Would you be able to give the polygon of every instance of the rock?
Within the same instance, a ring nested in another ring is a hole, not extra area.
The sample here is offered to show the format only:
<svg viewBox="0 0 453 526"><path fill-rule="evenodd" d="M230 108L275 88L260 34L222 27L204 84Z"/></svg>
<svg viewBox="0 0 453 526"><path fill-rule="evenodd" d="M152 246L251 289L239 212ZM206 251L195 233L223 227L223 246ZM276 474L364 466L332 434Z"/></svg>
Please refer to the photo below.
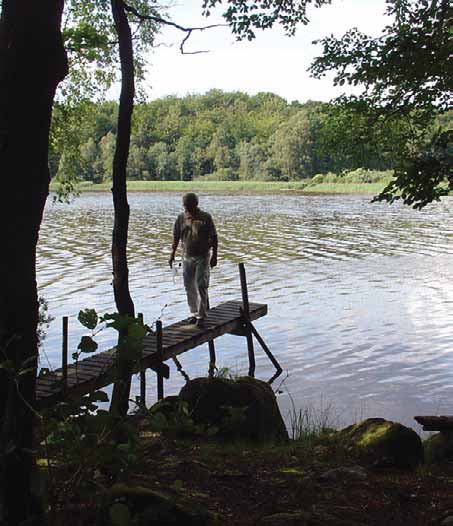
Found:
<svg viewBox="0 0 453 526"><path fill-rule="evenodd" d="M329 470L324 473L320 475L319 479L322 481L334 482L343 481L366 481L368 477L367 471L363 467L359 466L355 466L351 467L341 467Z"/></svg>
<svg viewBox="0 0 453 526"><path fill-rule="evenodd" d="M218 428L218 436L226 438L241 438L264 442L285 442L290 440L273 391L268 383L249 377L243 377L235 380L220 378L199 378L189 381L181 390L179 397L189 404L189 409L195 423Z"/></svg>
<svg viewBox="0 0 453 526"><path fill-rule="evenodd" d="M171 419L178 410L179 409L180 399L178 396L168 396L157 402L151 407L149 411L150 415L154 414L159 413L163 414L167 419Z"/></svg>
<svg viewBox="0 0 453 526"><path fill-rule="evenodd" d="M108 520L104 519L103 525L112 524L112 512L120 511L125 517L127 509L134 525L141 526L174 526L180 524L186 526L215 526L219 524L218 516L198 504L174 495L140 486L129 486L125 484L115 484L110 490L109 497Z"/></svg>
<svg viewBox="0 0 453 526"><path fill-rule="evenodd" d="M277 513L264 517L259 521L257 523L258 526L303 526L308 525L312 514L305 512L287 512L285 513Z"/></svg>
<svg viewBox="0 0 453 526"><path fill-rule="evenodd" d="M453 460L453 432L440 432L430 437L423 442L425 454L426 462L439 463Z"/></svg>
<svg viewBox="0 0 453 526"><path fill-rule="evenodd" d="M415 431L400 424L386 420L382 418L371 418L350 426L340 431L340 437L350 445L356 448L361 455L369 462L375 465L405 468L413 468L422 462L424 457L424 453L422 441Z"/></svg>

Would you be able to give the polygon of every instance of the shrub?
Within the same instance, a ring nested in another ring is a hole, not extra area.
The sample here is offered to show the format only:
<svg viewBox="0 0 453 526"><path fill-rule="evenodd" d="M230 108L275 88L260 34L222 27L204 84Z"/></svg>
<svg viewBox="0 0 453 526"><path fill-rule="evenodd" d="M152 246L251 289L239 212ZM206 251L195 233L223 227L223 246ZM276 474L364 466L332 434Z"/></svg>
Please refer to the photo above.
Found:
<svg viewBox="0 0 453 526"><path fill-rule="evenodd" d="M324 181L324 175L322 174L316 174L316 175L312 177L311 182L314 184L322 184Z"/></svg>
<svg viewBox="0 0 453 526"><path fill-rule="evenodd" d="M323 180L324 183L329 183L329 184L341 182L339 177L335 174L331 172L328 172L328 173L324 175Z"/></svg>
<svg viewBox="0 0 453 526"><path fill-rule="evenodd" d="M346 171L342 177L342 181L345 183L372 183L387 182L391 178L392 172L391 170L383 171L370 170L363 168L359 168L347 172Z"/></svg>

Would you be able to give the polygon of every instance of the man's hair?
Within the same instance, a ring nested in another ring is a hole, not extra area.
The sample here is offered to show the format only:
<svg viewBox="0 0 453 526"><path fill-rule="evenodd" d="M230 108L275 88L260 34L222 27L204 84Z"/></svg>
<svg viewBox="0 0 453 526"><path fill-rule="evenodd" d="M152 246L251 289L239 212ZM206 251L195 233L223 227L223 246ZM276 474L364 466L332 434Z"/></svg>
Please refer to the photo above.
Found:
<svg viewBox="0 0 453 526"><path fill-rule="evenodd" d="M191 193L186 193L183 197L183 203L191 203L195 205L196 207L198 204L198 197L195 193L189 192Z"/></svg>

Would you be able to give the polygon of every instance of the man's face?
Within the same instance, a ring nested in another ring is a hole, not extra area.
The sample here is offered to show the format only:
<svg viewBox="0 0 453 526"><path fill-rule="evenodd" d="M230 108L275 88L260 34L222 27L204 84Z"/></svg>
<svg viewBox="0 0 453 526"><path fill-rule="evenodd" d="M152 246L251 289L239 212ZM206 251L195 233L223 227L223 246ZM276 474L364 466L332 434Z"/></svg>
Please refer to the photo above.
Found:
<svg viewBox="0 0 453 526"><path fill-rule="evenodd" d="M190 213L194 212L196 210L197 206L197 205L196 201L189 198L184 198L183 201L183 206L186 211Z"/></svg>

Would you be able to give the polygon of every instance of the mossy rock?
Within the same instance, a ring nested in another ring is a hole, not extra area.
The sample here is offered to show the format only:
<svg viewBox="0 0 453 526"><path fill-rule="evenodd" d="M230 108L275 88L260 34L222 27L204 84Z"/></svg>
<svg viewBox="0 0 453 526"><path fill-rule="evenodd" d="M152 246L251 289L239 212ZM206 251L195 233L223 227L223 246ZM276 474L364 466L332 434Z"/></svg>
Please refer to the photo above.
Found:
<svg viewBox="0 0 453 526"><path fill-rule="evenodd" d="M426 461L432 463L439 463L453 460L453 432L441 432L432 436L423 442Z"/></svg>
<svg viewBox="0 0 453 526"><path fill-rule="evenodd" d="M179 395L180 399L187 402L193 419L195 423L218 428L217 436L229 439L233 438L246 439L262 442L285 442L290 440L273 391L268 383L249 377L243 377L236 380L221 378L199 378L189 381L181 390Z"/></svg>
<svg viewBox="0 0 453 526"><path fill-rule="evenodd" d="M392 466L402 468L413 468L423 462L424 456L423 444L418 434L413 430L398 423L393 422L380 418L371 418L350 426L342 430L340 433L341 438L349 445L355 448L366 460L375 465Z"/></svg>
<svg viewBox="0 0 453 526"><path fill-rule="evenodd" d="M172 395L174 396L168 396L157 402L149 409L149 413L152 414L160 413L164 415L168 419L172 419L177 412L179 408L180 402L180 397Z"/></svg>
<svg viewBox="0 0 453 526"><path fill-rule="evenodd" d="M139 526L174 526L178 525L193 526L216 526L220 524L218 516L197 503L184 498L163 492L140 486L129 486L125 484L115 484L110 490L109 494L108 505L104 514L103 526L126 526L130 525Z"/></svg>

